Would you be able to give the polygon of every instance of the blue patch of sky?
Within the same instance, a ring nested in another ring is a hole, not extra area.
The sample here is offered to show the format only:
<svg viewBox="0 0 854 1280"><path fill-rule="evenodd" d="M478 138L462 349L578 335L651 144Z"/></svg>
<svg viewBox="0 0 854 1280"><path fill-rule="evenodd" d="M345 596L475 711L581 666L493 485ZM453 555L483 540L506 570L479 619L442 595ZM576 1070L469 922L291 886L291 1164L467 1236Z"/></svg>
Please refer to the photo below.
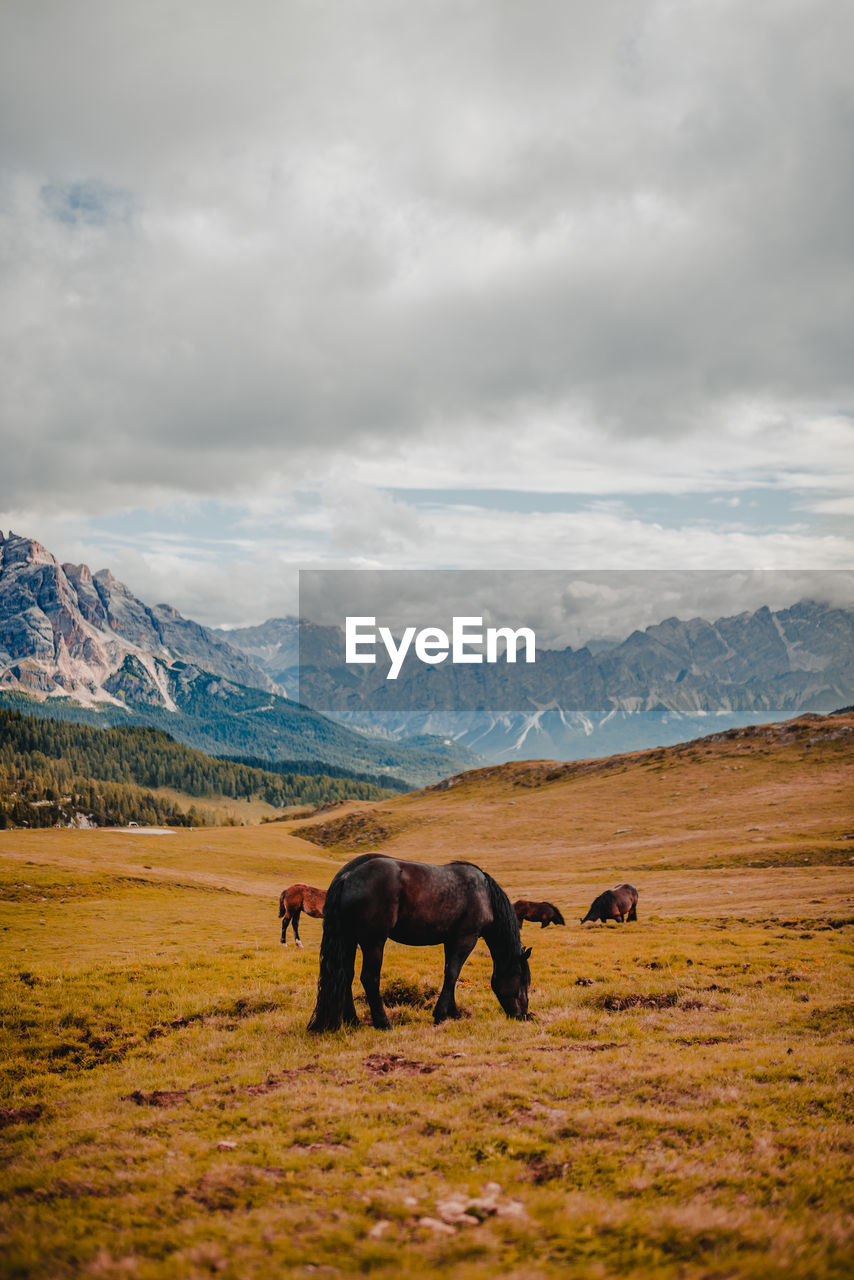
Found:
<svg viewBox="0 0 854 1280"><path fill-rule="evenodd" d="M753 529L790 527L795 525L828 526L839 523L839 515L827 515L811 510L815 501L838 496L825 491L786 490L755 487L737 491L725 490L677 495L668 493L636 494L621 493L592 495L587 494L501 490L392 488L386 491L395 499L420 507L465 506L486 510L528 514L579 513L607 507L617 509L625 517L669 527L702 524L732 524Z"/></svg>
<svg viewBox="0 0 854 1280"><path fill-rule="evenodd" d="M235 558L242 553L237 539L241 536L233 506L214 500L209 500L187 504L169 504L152 508L134 508L88 519L87 525L105 546L112 537L116 542L141 544L147 541L154 543L174 542L188 548L193 544L198 544L199 553L204 554L205 548L215 548L218 558Z"/></svg>
<svg viewBox="0 0 854 1280"><path fill-rule="evenodd" d="M133 200L129 192L95 180L45 184L41 190L42 199L49 215L58 221L71 225L105 226L108 222L128 222L133 211Z"/></svg>
<svg viewBox="0 0 854 1280"><path fill-rule="evenodd" d="M690 526L738 527L756 531L805 527L818 534L840 528L846 517L835 514L825 515L811 511L812 503L833 495L820 491L760 489L685 494L601 495L495 490L389 488L383 491L394 499L417 508L437 510L465 506L486 511L529 514L580 513L610 509L624 519L634 519L672 529ZM110 543L143 545L146 541L162 550L170 541L186 553L226 560L245 556L247 545L280 540L286 527L293 537L292 515L324 507L324 498L320 492L303 490L288 493L288 511L260 517L240 501L211 499L169 503L150 508L135 508L88 519L87 527L106 552ZM306 529L303 535L310 541L323 542L323 532Z"/></svg>

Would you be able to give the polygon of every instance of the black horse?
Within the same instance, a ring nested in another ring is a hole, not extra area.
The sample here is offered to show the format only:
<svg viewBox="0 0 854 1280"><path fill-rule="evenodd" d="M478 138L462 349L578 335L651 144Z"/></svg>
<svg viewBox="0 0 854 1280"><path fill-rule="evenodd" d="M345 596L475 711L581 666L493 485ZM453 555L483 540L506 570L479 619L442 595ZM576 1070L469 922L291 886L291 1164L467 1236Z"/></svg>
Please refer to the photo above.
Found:
<svg viewBox="0 0 854 1280"><path fill-rule="evenodd" d="M356 947L362 948L361 978L374 1026L386 1030L390 1025L379 989L384 946L387 939L414 946L445 945L444 982L433 1013L435 1023L460 1016L455 1003L455 986L463 964L482 936L493 958L492 989L508 1017L527 1018L530 948L522 950L518 923L507 895L489 875L471 863L458 861L445 866L426 865L377 854L368 854L355 858L338 871L329 887L324 910L317 1001L307 1029L316 1032L338 1029L342 1023L359 1024L352 993Z"/></svg>
<svg viewBox="0 0 854 1280"><path fill-rule="evenodd" d="M624 883L611 890L606 890L594 900L585 917L581 919L582 924L589 921L605 923L609 919L624 921L637 921L637 911L638 891L630 884Z"/></svg>

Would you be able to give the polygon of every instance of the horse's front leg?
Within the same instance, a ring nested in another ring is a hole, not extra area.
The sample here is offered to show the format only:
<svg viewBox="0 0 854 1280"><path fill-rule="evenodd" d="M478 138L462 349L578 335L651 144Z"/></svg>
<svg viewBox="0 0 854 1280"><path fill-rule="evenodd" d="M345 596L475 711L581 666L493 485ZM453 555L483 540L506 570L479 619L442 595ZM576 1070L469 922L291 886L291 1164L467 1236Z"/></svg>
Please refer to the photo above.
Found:
<svg viewBox="0 0 854 1280"><path fill-rule="evenodd" d="M303 945L299 936L298 926L301 909L299 908L294 910L292 917L292 925L296 947L302 948Z"/></svg>
<svg viewBox="0 0 854 1280"><path fill-rule="evenodd" d="M433 1013L434 1022L439 1023L449 1018L457 1019L461 1016L455 1003L455 988L461 969L477 942L477 936L456 939L453 943L449 941L444 944L445 960L443 985Z"/></svg>
<svg viewBox="0 0 854 1280"><path fill-rule="evenodd" d="M380 980L385 940L385 936L374 939L361 941L362 959L361 980L370 1011L373 1024L377 1029L390 1029L390 1023L380 995Z"/></svg>

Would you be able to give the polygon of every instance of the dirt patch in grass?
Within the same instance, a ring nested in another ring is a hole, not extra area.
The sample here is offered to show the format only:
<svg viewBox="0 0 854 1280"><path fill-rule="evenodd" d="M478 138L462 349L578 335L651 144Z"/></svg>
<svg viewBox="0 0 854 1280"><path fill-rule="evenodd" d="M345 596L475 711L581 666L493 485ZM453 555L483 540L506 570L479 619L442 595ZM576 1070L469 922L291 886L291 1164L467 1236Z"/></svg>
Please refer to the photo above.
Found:
<svg viewBox="0 0 854 1280"><path fill-rule="evenodd" d="M306 1073L316 1072L319 1066L315 1063L309 1063L304 1066L286 1071L276 1076L270 1076L258 1083L242 1086L240 1091L253 1096L260 1096L273 1092Z"/></svg>
<svg viewBox="0 0 854 1280"><path fill-rule="evenodd" d="M20 1107L0 1107L0 1128L19 1123L30 1123L41 1118L45 1108L40 1104L33 1104Z"/></svg>
<svg viewBox="0 0 854 1280"><path fill-rule="evenodd" d="M224 1020L234 1022L251 1017L279 1011L280 1003L276 1000L239 998L230 1004L179 1016L170 1020L154 1024L146 1034L148 1039L160 1038L172 1031L181 1030L195 1023L209 1024Z"/></svg>
<svg viewBox="0 0 854 1280"><path fill-rule="evenodd" d="M230 1085L226 1092L231 1095L265 1096L284 1087L295 1079L307 1073L315 1072L319 1069L316 1063L309 1063L304 1066L285 1071L277 1075L270 1075L260 1082L244 1085ZM177 1106L187 1101L191 1093L210 1087L216 1087L216 1083L212 1081L211 1085L200 1083L182 1089L168 1090L156 1089L148 1093L138 1089L128 1095L124 1095L123 1100L133 1101L141 1106L166 1107Z"/></svg>
<svg viewBox="0 0 854 1280"><path fill-rule="evenodd" d="M187 1100L191 1091L202 1086L191 1086L185 1089L173 1090L154 1090L148 1093L138 1090L124 1096L123 1100L132 1101L140 1106L165 1107L170 1107L179 1105Z"/></svg>
<svg viewBox="0 0 854 1280"><path fill-rule="evenodd" d="M848 1032L854 1035L854 1002L844 1002L832 1006L813 1010L805 1020L805 1024L808 1029L827 1034L832 1034L838 1032Z"/></svg>
<svg viewBox="0 0 854 1280"><path fill-rule="evenodd" d="M308 1144L295 1141L292 1145L294 1150L309 1152L343 1152L351 1149L346 1145L332 1140L320 1140Z"/></svg>
<svg viewBox="0 0 854 1280"><path fill-rule="evenodd" d="M251 1204L253 1190L260 1182L270 1179L258 1176L261 1171L242 1167L230 1168L214 1169L204 1174L192 1188L178 1188L175 1193L178 1198L187 1197L205 1209L219 1213L229 1213Z"/></svg>
<svg viewBox="0 0 854 1280"><path fill-rule="evenodd" d="M671 1043L688 1046L709 1046L725 1044L736 1044L741 1042L741 1037L733 1035L724 1035L692 1036L685 1035L681 1036L676 1036Z"/></svg>
<svg viewBox="0 0 854 1280"><path fill-rule="evenodd" d="M365 1065L371 1074L379 1076L397 1072L408 1075L423 1075L430 1074L439 1069L439 1064L412 1060L406 1058L401 1055L376 1053L370 1055L365 1061Z"/></svg>
<svg viewBox="0 0 854 1280"><path fill-rule="evenodd" d="M524 1178L537 1186L551 1181L555 1181L565 1178L569 1169L569 1161L560 1162L543 1157L534 1157L527 1162Z"/></svg>
<svg viewBox="0 0 854 1280"><path fill-rule="evenodd" d="M673 1008L679 1004L679 996L677 992L670 992L649 994L637 993L631 993L623 996L613 995L598 997L593 1002L595 1006L608 1011L623 1011L635 1008L666 1009ZM691 1007L699 1007L698 1001Z"/></svg>
<svg viewBox="0 0 854 1280"><path fill-rule="evenodd" d="M39 1061L45 1069L54 1074L61 1074L78 1070L90 1071L101 1066L122 1061L130 1049L137 1045L136 1037L112 1033L98 1034L86 1029L79 1038L45 1035L41 1040L35 1039L22 1047L23 1056Z"/></svg>
<svg viewBox="0 0 854 1280"><path fill-rule="evenodd" d="M573 1052L578 1053L587 1053L598 1052L625 1047L625 1042L621 1043L616 1042L594 1043L585 1042L585 1043L576 1044L536 1046L537 1052L552 1053L556 1052L565 1053Z"/></svg>

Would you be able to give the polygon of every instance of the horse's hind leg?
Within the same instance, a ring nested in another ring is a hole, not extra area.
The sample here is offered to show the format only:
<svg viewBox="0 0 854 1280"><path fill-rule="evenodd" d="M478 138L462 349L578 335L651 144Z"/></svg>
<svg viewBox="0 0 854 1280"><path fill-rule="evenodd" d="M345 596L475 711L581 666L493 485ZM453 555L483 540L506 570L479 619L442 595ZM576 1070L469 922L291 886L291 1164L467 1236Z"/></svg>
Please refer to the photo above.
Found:
<svg viewBox="0 0 854 1280"><path fill-rule="evenodd" d="M287 907L285 906L282 921L281 938L281 945L286 946L287 944L287 940L286 936L287 928L291 918Z"/></svg>
<svg viewBox="0 0 854 1280"><path fill-rule="evenodd" d="M435 1023L439 1023L449 1018L455 1019L461 1016L455 1003L455 988L461 969L477 942L477 934L472 938L464 938L444 944L445 962L443 986L434 1009L433 1018Z"/></svg>
<svg viewBox="0 0 854 1280"><path fill-rule="evenodd" d="M298 906L294 911L292 915L292 925L295 941L295 945L301 949L303 945L299 936L298 926L301 910Z"/></svg>
<svg viewBox="0 0 854 1280"><path fill-rule="evenodd" d="M390 1023L380 995L380 980L385 940L382 936L380 939L365 940L360 943L362 954L361 980L369 1007L373 1024L377 1029L389 1029Z"/></svg>
<svg viewBox="0 0 854 1280"><path fill-rule="evenodd" d="M354 1003L352 988L355 969L355 957L357 945L354 939L351 944L349 939L345 945L343 965L345 973L345 990L342 1009L342 1021L344 1025L355 1026L361 1025Z"/></svg>

